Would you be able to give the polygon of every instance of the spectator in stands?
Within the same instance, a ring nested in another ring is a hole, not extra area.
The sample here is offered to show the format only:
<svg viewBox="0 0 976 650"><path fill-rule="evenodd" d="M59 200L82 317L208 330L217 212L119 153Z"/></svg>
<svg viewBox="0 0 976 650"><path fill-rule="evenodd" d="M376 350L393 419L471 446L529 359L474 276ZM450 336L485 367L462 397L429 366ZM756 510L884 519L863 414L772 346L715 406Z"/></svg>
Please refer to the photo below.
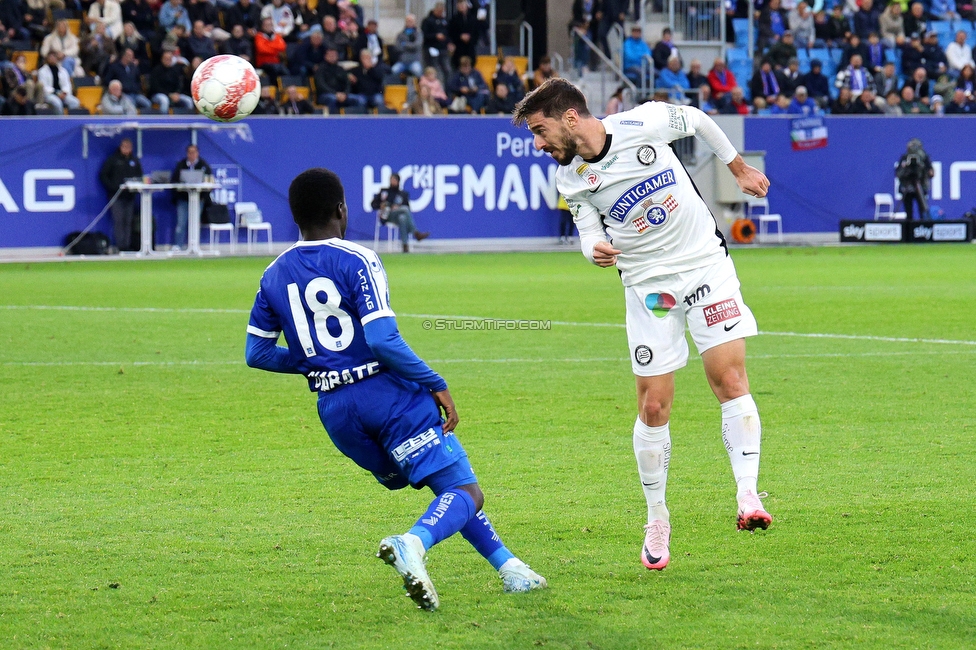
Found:
<svg viewBox="0 0 976 650"><path fill-rule="evenodd" d="M327 107L330 114L338 114L340 108L365 105L365 98L352 93L349 75L345 69L338 64L338 51L334 48L327 48L325 59L316 72L315 77L315 85L318 96L318 103Z"/></svg>
<svg viewBox="0 0 976 650"><path fill-rule="evenodd" d="M533 89L539 86L547 80L551 78L559 76L552 66L550 55L543 55L540 59L537 67L532 76L531 82Z"/></svg>
<svg viewBox="0 0 976 650"><path fill-rule="evenodd" d="M225 11L225 24L231 27L235 25L241 25L247 37L253 40L260 28L261 24L261 6L248 0L238 0L236 4L232 5L229 9Z"/></svg>
<svg viewBox="0 0 976 650"><path fill-rule="evenodd" d="M234 55L238 56L250 62L253 62L253 38L247 36L243 25L239 23L232 26L231 31L231 36L220 44L219 49L220 53Z"/></svg>
<svg viewBox="0 0 976 650"><path fill-rule="evenodd" d="M451 65L450 61L453 45L450 40L448 22L445 16L445 6L443 2L437 2L422 23L421 30L423 34L425 67L434 67L438 72L442 80L447 80L451 73Z"/></svg>
<svg viewBox="0 0 976 650"><path fill-rule="evenodd" d="M120 116L122 115L133 116L137 114L136 106L130 98L124 94L121 82L114 78L108 85L107 91L103 95L99 107L102 114Z"/></svg>
<svg viewBox="0 0 976 650"><path fill-rule="evenodd" d="M623 111L624 109L623 94L627 86L621 85L615 91L608 100L605 110L605 115L612 115Z"/></svg>
<svg viewBox="0 0 976 650"><path fill-rule="evenodd" d="M697 96L693 98L692 104L695 105L703 112L710 115L714 115L718 114L718 107L713 103L711 95L711 87L706 83L700 85L697 89L698 91Z"/></svg>
<svg viewBox="0 0 976 650"><path fill-rule="evenodd" d="M187 10L190 21L194 26L197 21L203 22L204 28L204 34L212 39L216 42L222 41L229 37L229 33L221 28L219 15L215 5L209 0L189 0Z"/></svg>
<svg viewBox="0 0 976 650"><path fill-rule="evenodd" d="M409 204L410 198L409 193L400 188L400 175L395 173L390 176L389 187L380 190L374 197L371 204L372 209L379 211L379 218L385 223L389 222L398 226L403 252L409 253L409 238L412 233L418 242L429 237L430 233L417 231Z"/></svg>
<svg viewBox="0 0 976 650"><path fill-rule="evenodd" d="M376 63L372 54L368 49L360 50L360 65L352 69L349 74L353 93L365 99L366 107L374 109L384 105L384 71Z"/></svg>
<svg viewBox="0 0 976 650"><path fill-rule="evenodd" d="M349 44L350 60L358 60L358 50L354 49L353 44L358 40L359 34L359 24L354 20L340 20L339 24L339 28L345 36ZM349 12L344 9L345 14Z"/></svg>
<svg viewBox="0 0 976 650"><path fill-rule="evenodd" d="M929 17L922 2L913 2L910 6L909 13L904 16L904 29L906 34L917 34L921 35L929 30Z"/></svg>
<svg viewBox="0 0 976 650"><path fill-rule="evenodd" d="M954 42L949 44L945 49L945 54L948 65L948 71L953 78L957 78L962 70L967 65L976 65L971 49L967 46L967 32L960 30L956 34Z"/></svg>
<svg viewBox="0 0 976 650"><path fill-rule="evenodd" d="M808 94L807 87L800 85L796 87L793 97L788 106L787 113L793 115L809 116L819 114L820 110L818 105Z"/></svg>
<svg viewBox="0 0 976 650"><path fill-rule="evenodd" d="M272 87L267 86L262 86L260 98L258 104L252 114L257 115L280 115L280 108L275 100Z"/></svg>
<svg viewBox="0 0 976 650"><path fill-rule="evenodd" d="M150 77L150 88L149 92L153 103L157 104L161 112L167 113L172 105L180 105L188 109L192 109L194 105L191 97L187 93L187 73L186 68L183 64L176 62L173 52L169 51L163 51L160 62L152 71Z"/></svg>
<svg viewBox="0 0 976 650"><path fill-rule="evenodd" d="M64 9L64 5L63 0L51 0L50 4L47 0L24 0L22 5L23 13L23 21L24 25L31 34L31 40L35 43L42 40L52 29L52 24L48 17L49 10L60 9Z"/></svg>
<svg viewBox="0 0 976 650"><path fill-rule="evenodd" d="M320 25L315 25L310 31L308 38L301 39L288 63L290 74L308 78L314 76L318 67L325 59L326 50Z"/></svg>
<svg viewBox="0 0 976 650"><path fill-rule="evenodd" d="M444 108L431 96L431 87L428 85L418 85L418 90L416 95L410 105L408 111L412 115L418 115L431 116L443 114Z"/></svg>
<svg viewBox="0 0 976 650"><path fill-rule="evenodd" d="M121 35L123 26L121 7L116 0L96 0L91 5L86 16L86 23L90 26L95 23L105 24L106 29L106 33L110 38L114 39Z"/></svg>
<svg viewBox="0 0 976 650"><path fill-rule="evenodd" d="M722 114L735 114L746 115L750 113L749 105L745 102L744 94L741 88L736 86L729 93L730 100L718 110Z"/></svg>
<svg viewBox="0 0 976 650"><path fill-rule="evenodd" d="M898 116L903 115L901 107L901 97L897 91L891 91L886 96L884 110L885 115L893 115Z"/></svg>
<svg viewBox="0 0 976 650"><path fill-rule="evenodd" d="M392 67L392 72L405 79L408 73L419 79L423 73L422 61L423 51L423 33L417 28L416 17L412 14L406 14L404 21L404 29L396 36L396 45L399 52L399 59Z"/></svg>
<svg viewBox="0 0 976 650"><path fill-rule="evenodd" d="M788 115L789 113L790 99L785 94L781 93L775 97L775 101L771 106L768 114L773 115Z"/></svg>
<svg viewBox="0 0 976 650"><path fill-rule="evenodd" d="M40 49L40 55L45 61L49 53L54 52L56 53L62 66L72 75L78 65L78 58L80 54L80 41L69 29L67 20L59 19L55 25L55 29L43 39Z"/></svg>
<svg viewBox="0 0 976 650"><path fill-rule="evenodd" d="M292 33L292 38L304 39L308 37L312 28L316 27L321 28L321 17L317 9L310 7L307 0L291 0L293 13L295 17L295 28Z"/></svg>
<svg viewBox="0 0 976 650"><path fill-rule="evenodd" d="M956 83L956 88L962 89L967 97L972 101L976 95L976 70L976 66L968 64L964 66Z"/></svg>
<svg viewBox="0 0 976 650"><path fill-rule="evenodd" d="M831 103L830 108L831 114L853 114L854 104L850 88L846 86L840 88L837 98Z"/></svg>
<svg viewBox="0 0 976 650"><path fill-rule="evenodd" d="M750 113L754 115L768 115L770 112L765 97L758 96L753 98L752 107Z"/></svg>
<svg viewBox="0 0 976 650"><path fill-rule="evenodd" d="M930 110L927 104L920 101L916 98L912 85L906 84L901 91L901 100L900 107L904 115L911 115L930 114Z"/></svg>
<svg viewBox="0 0 976 650"><path fill-rule="evenodd" d="M869 59L869 51L866 43L862 41L859 35L852 33L849 38L847 44L844 46L842 55L837 68L842 69L848 67L852 56L856 54L861 56L862 64Z"/></svg>
<svg viewBox="0 0 976 650"><path fill-rule="evenodd" d="M180 52L191 61L191 70L195 70L204 60L211 58L217 54L215 44L212 38L206 34L204 21L198 20L193 23L193 30L191 34L188 38L190 51L185 53Z"/></svg>
<svg viewBox="0 0 976 650"><path fill-rule="evenodd" d="M790 59L796 58L798 54L797 49L794 43L792 31L786 30L781 37L780 40L770 46L766 55L766 59L770 61L775 70L780 71L787 66Z"/></svg>
<svg viewBox="0 0 976 650"><path fill-rule="evenodd" d="M936 94L932 96L931 105L930 109L934 115L945 115L945 110L944 101L942 95Z"/></svg>
<svg viewBox="0 0 976 650"><path fill-rule="evenodd" d="M910 87L913 92L913 99L927 105L930 103L931 95L931 85L924 67L920 67L915 70L910 79L906 80L904 87Z"/></svg>
<svg viewBox="0 0 976 650"><path fill-rule="evenodd" d="M328 15L333 17L338 23L339 17L339 8L337 0L320 0L316 9L319 13L320 17L324 19Z"/></svg>
<svg viewBox="0 0 976 650"><path fill-rule="evenodd" d="M34 106L45 103L46 94L42 85L36 81L36 76L28 68L26 56L22 53L18 53L15 57L12 65L0 66L0 98L7 98L18 88L23 88L26 92L26 99Z"/></svg>
<svg viewBox="0 0 976 650"><path fill-rule="evenodd" d="M512 100L513 105L522 99L525 95L525 86L517 70L514 58L509 56L504 59L502 64L493 76L493 87L497 88L499 84L505 85L509 88L508 99Z"/></svg>
<svg viewBox="0 0 976 650"><path fill-rule="evenodd" d="M286 49L286 45L282 36L275 31L275 24L271 17L262 18L261 29L255 37L254 45L255 57L255 65L266 73L274 84L278 77L287 74L287 71L282 63Z"/></svg>
<svg viewBox="0 0 976 650"><path fill-rule="evenodd" d="M867 39L871 32L880 33L879 19L880 15L880 9L874 6L873 0L860 0L860 9L853 15L854 32L863 39Z"/></svg>
<svg viewBox="0 0 976 650"><path fill-rule="evenodd" d="M854 107L852 112L855 114L875 114L879 115L884 113L883 109L877 104L875 92L872 88L865 88L858 96L854 102Z"/></svg>
<svg viewBox="0 0 976 650"><path fill-rule="evenodd" d="M810 97L822 108L828 107L830 100L830 93L829 80L826 76L822 74L822 64L820 60L816 59L812 59L810 63L810 71L801 77L800 83L805 86Z"/></svg>
<svg viewBox="0 0 976 650"><path fill-rule="evenodd" d="M816 38L815 29L814 15L810 10L807 2L801 0L788 14L788 20L789 28L794 37L796 46L809 49L813 47Z"/></svg>
<svg viewBox="0 0 976 650"><path fill-rule="evenodd" d="M150 40L156 35L157 25L156 15L152 7L148 4L147 0L124 0L121 5L123 24L127 22L132 22L136 30L144 39Z"/></svg>
<svg viewBox="0 0 976 650"><path fill-rule="evenodd" d="M877 33L872 32L869 36L866 46L867 55L863 57L863 64L872 74L876 74L880 73L885 63L885 57L884 48Z"/></svg>
<svg viewBox="0 0 976 650"><path fill-rule="evenodd" d="M697 89L704 84L708 84L708 78L701 73L701 62L697 59L692 59L689 64L689 68L687 72L687 78L691 89Z"/></svg>
<svg viewBox="0 0 976 650"><path fill-rule="evenodd" d="M630 36L624 40L623 44L622 59L623 70L626 76L637 85L641 85L641 70L644 57L652 55L651 49L643 39L641 27L636 25L631 28ZM666 65L658 70L656 59L653 65L656 71L666 68Z"/></svg>
<svg viewBox="0 0 976 650"><path fill-rule="evenodd" d="M348 59L349 41L345 34L339 29L336 20L330 15L325 15L322 20L322 27L323 43L327 49L331 48L336 50L339 55L339 61Z"/></svg>
<svg viewBox="0 0 976 650"><path fill-rule="evenodd" d="M98 76L104 76L105 70L111 59L115 57L116 51L114 41L106 33L104 24L96 23L93 31L82 40L81 57L83 68L91 74Z"/></svg>
<svg viewBox="0 0 976 650"><path fill-rule="evenodd" d="M846 68L838 72L835 82L836 88L847 88L850 92L852 99L856 99L862 91L868 88L875 91L874 84L874 77L863 67L861 57L858 53L851 56L850 65Z"/></svg>
<svg viewBox="0 0 976 650"><path fill-rule="evenodd" d="M956 21L959 17L957 10L957 6L955 0L930 0L929 11L937 19L945 21Z"/></svg>
<svg viewBox="0 0 976 650"><path fill-rule="evenodd" d="M99 179L109 196L113 196L128 179L142 179L143 171L140 160L133 155L133 144L129 138L124 138L120 143L118 149L107 158L100 169ZM136 209L136 193L122 190L111 207L115 245L119 251L127 251L136 249L133 234L134 217ZM119 97L124 99L119 86Z"/></svg>
<svg viewBox="0 0 976 650"><path fill-rule="evenodd" d="M827 21L826 31L826 44L830 47L840 47L844 45L852 32L850 22L847 16L843 13L844 5L842 2L837 2L833 7L830 17Z"/></svg>
<svg viewBox="0 0 976 650"><path fill-rule="evenodd" d="M106 84L115 78L120 81L124 92L139 109L149 108L152 104L143 93L140 71L135 59L132 49L126 49L118 60L108 66L105 77Z"/></svg>
<svg viewBox="0 0 976 650"><path fill-rule="evenodd" d="M35 103L29 100L27 89L23 86L19 86L12 91L8 100L0 108L0 115L9 116L31 116L36 115Z"/></svg>
<svg viewBox="0 0 976 650"><path fill-rule="evenodd" d="M669 90L669 99L676 103L686 103L686 92L691 89L687 76L681 68L681 62L679 57L676 55L670 58L666 68L659 73L655 87Z"/></svg>
<svg viewBox="0 0 976 650"><path fill-rule="evenodd" d="M778 41L787 30L788 17L786 12L781 7L780 0L769 0L763 4L759 14L758 24L759 32L757 42L760 51L766 47Z"/></svg>
<svg viewBox="0 0 976 650"><path fill-rule="evenodd" d="M145 41L141 34L137 31L134 24L130 22L123 23L123 32L116 40L116 51L123 52L127 49L132 49L139 72L149 72L151 65L151 60L147 51Z"/></svg>
<svg viewBox="0 0 976 650"><path fill-rule="evenodd" d="M923 49L919 33L912 33L908 42L902 46L902 59L901 64L902 68L901 73L909 77L918 67L923 67L924 62Z"/></svg>
<svg viewBox="0 0 976 650"><path fill-rule="evenodd" d="M429 88L432 99L438 103L441 107L446 109L450 105L451 100L447 95L441 82L436 70L433 66L429 66L424 69L424 72L418 83L418 89L425 87Z"/></svg>
<svg viewBox="0 0 976 650"><path fill-rule="evenodd" d="M45 65L41 66L37 72L38 82L44 89L46 103L52 107L57 113L62 113L65 108L72 109L80 107L80 101L73 95L72 90L71 78L66 69L60 63L57 53L52 51L48 54Z"/></svg>
<svg viewBox="0 0 976 650"><path fill-rule="evenodd" d="M187 234L189 210L189 202L188 193L174 190L172 194L172 200L176 206L177 218L174 230L173 249L177 251L186 249L187 243ZM186 157L177 163L172 174L172 179L174 183L182 182L182 172L187 170L202 171L205 177L213 174L212 170L208 163L200 157L198 147L192 144L186 147ZM203 192L200 197L201 201L201 210L205 210L210 201L209 193Z"/></svg>
<svg viewBox="0 0 976 650"><path fill-rule="evenodd" d="M18 0L0 0L0 24L5 28L7 38L12 41L26 41L31 39L31 34L24 22L24 17L23 4ZM4 51L0 48L0 52Z"/></svg>
<svg viewBox="0 0 976 650"><path fill-rule="evenodd" d="M738 85L737 81L733 73L727 69L724 58L718 57L713 61L713 66L708 75L708 82L711 89L714 103L718 106L722 106L726 101L728 95L734 87Z"/></svg>
<svg viewBox="0 0 976 650"><path fill-rule="evenodd" d="M766 100L767 104L773 104L777 95L781 92L783 81L782 75L773 69L770 61L764 60L759 68L754 74L750 84L751 97L763 96Z"/></svg>
<svg viewBox="0 0 976 650"><path fill-rule="evenodd" d="M475 11L471 11L471 7L467 0L457 0L455 11L449 22L449 29L450 41L453 46L452 63L455 67L459 67L460 57L467 56L473 61L476 56L476 45L480 29Z"/></svg>
<svg viewBox="0 0 976 650"><path fill-rule="evenodd" d="M479 71L472 68L471 58L464 56L459 62L459 69L448 82L447 89L452 98L451 111L456 112L464 112L465 107L478 114L487 102L489 95L487 84Z"/></svg>
<svg viewBox="0 0 976 650"><path fill-rule="evenodd" d="M280 107L282 115L309 115L315 112L313 105L299 93L298 89L295 85L290 85L285 88L285 95L281 103Z"/></svg>
<svg viewBox="0 0 976 650"><path fill-rule="evenodd" d="M895 73L895 64L892 62L887 62L883 67L881 71L875 75L875 86L878 96L886 98L891 91L897 92L900 84L899 76Z"/></svg>
<svg viewBox="0 0 976 650"><path fill-rule="evenodd" d="M662 31L662 39L653 47L652 57L654 62L655 72L665 69L672 54L677 53L677 47L673 41L673 35L670 28L664 28ZM633 38L633 30L630 37Z"/></svg>
<svg viewBox="0 0 976 650"><path fill-rule="evenodd" d="M952 101L946 106L945 110L946 114L971 114L976 113L976 106L962 88L956 88L953 94Z"/></svg>
<svg viewBox="0 0 976 650"><path fill-rule="evenodd" d="M494 91L486 105L484 110L485 114L513 114L516 102L509 90L509 86L503 83L499 83L494 86Z"/></svg>
<svg viewBox="0 0 976 650"><path fill-rule="evenodd" d="M933 31L926 34L924 42L922 55L924 62L924 66L929 78L933 80L937 79L940 75L946 73L948 68L946 55L939 42L937 33Z"/></svg>
<svg viewBox="0 0 976 650"><path fill-rule="evenodd" d="M791 58L788 63L787 67L781 71L782 77L783 92L788 98L792 98L796 88L800 85L800 80L801 74L799 70L799 60L796 58Z"/></svg>
<svg viewBox="0 0 976 650"><path fill-rule="evenodd" d="M378 23L374 20L369 20L366 24L365 29L360 33L358 38L353 45L354 51L360 51L366 49L370 51L374 59L378 64L385 61L384 54L384 44L382 39L378 33Z"/></svg>
<svg viewBox="0 0 976 650"><path fill-rule="evenodd" d="M187 9L183 6L183 0L167 0L159 9L158 21L162 29L167 32L171 30L176 24L182 25L186 33L192 32L192 26Z"/></svg>
<svg viewBox="0 0 976 650"><path fill-rule="evenodd" d="M270 0L272 1L264 5L261 11L261 15L262 21L268 18L272 19L274 32L282 37L282 39L288 39L294 30L295 24L295 19L294 14L290 5L284 3L284 0Z"/></svg>
<svg viewBox="0 0 976 650"><path fill-rule="evenodd" d="M904 44L906 35L902 10L902 5L898 2L890 2L879 17L879 35L887 48L900 47Z"/></svg>

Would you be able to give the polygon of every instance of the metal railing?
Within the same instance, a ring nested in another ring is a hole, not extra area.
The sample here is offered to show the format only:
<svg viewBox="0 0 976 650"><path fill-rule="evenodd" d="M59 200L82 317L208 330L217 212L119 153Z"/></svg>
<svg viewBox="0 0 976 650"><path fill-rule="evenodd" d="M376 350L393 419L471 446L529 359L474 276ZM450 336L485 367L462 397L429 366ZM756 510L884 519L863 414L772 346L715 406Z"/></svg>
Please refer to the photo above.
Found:
<svg viewBox="0 0 976 650"><path fill-rule="evenodd" d="M625 76L621 68L617 65L586 35L574 31L573 36L573 42L574 52L578 40L586 45L590 52L591 56L595 54L602 64L600 68L600 78L601 96L604 100L609 97L607 79L608 75L612 74L614 87L621 85L625 86L625 93L629 93L632 98L636 96L638 92L637 86Z"/></svg>
<svg viewBox="0 0 976 650"><path fill-rule="evenodd" d="M668 0L669 25L675 34L680 32L683 37L679 40L689 43L720 43L724 45L726 36L726 23L724 13L724 0Z"/></svg>
<svg viewBox="0 0 976 650"><path fill-rule="evenodd" d="M553 65L553 68L560 77L565 77L565 62L564 57L557 52L553 52L549 55L551 61Z"/></svg>
<svg viewBox="0 0 976 650"><path fill-rule="evenodd" d="M519 27L519 51L521 56L527 56L529 69L533 69L534 65L533 58L533 28L528 22L522 21Z"/></svg>

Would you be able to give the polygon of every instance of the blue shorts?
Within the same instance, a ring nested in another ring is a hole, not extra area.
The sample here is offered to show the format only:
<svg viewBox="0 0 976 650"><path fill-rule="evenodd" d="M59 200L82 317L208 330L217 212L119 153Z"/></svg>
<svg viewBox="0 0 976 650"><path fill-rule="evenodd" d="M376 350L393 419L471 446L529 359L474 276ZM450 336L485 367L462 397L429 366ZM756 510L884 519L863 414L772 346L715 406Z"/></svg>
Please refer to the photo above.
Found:
<svg viewBox="0 0 976 650"><path fill-rule="evenodd" d="M392 490L410 485L417 489L423 488L435 473L437 485L453 487L476 482L464 449L452 432L444 433L439 410L429 390L416 383L386 372L360 383L344 386L336 391L319 393L318 410L321 421L336 447L359 466L372 473L382 485Z"/></svg>

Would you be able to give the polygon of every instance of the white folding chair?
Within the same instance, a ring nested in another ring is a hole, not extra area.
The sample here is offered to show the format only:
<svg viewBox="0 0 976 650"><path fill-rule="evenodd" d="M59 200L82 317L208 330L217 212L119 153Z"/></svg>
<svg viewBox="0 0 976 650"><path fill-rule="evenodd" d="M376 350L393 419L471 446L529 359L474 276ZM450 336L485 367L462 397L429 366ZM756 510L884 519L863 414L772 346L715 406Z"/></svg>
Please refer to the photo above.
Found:
<svg viewBox="0 0 976 650"><path fill-rule="evenodd" d="M395 222L383 220L386 213L387 215L389 210L378 210L376 213L376 219L374 233L374 251L377 251L379 247L380 233L383 226L387 227L387 252L393 252L394 248L394 243L399 237L399 230L398 226Z"/></svg>
<svg viewBox="0 0 976 650"><path fill-rule="evenodd" d="M238 231L243 228L247 230L247 252L251 254L253 245L257 238L257 233L262 231L266 232L268 250L269 254L273 250L272 229L271 223L264 221L262 212L258 208L256 203L252 202L238 202L234 204L237 218L237 225Z"/></svg>
<svg viewBox="0 0 976 650"><path fill-rule="evenodd" d="M874 199L875 205L874 220L877 221L885 218L889 220L903 219L907 216L905 212L894 212L895 203L893 195L889 193L874 193Z"/></svg>
<svg viewBox="0 0 976 650"><path fill-rule="evenodd" d="M761 198L751 197L747 199L747 210L746 217L750 219L756 219L758 223L757 239L761 243L768 237L768 228L770 223L775 223L777 227L777 240L780 244L783 240L782 231L782 218L780 214L769 214L769 208L768 199L764 197Z"/></svg>

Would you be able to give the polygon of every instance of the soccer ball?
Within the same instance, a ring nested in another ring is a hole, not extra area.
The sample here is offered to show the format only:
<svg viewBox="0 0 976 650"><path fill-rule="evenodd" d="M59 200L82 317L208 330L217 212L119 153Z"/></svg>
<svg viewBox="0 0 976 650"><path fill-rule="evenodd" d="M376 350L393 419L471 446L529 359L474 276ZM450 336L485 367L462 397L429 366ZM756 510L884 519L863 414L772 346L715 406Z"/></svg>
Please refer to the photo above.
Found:
<svg viewBox="0 0 976 650"><path fill-rule="evenodd" d="M249 62L237 56L231 55L219 55L204 61L196 70L191 81L191 94L198 111L210 119L221 122L233 122L248 116L256 107L260 99L260 82L256 72Z"/></svg>

